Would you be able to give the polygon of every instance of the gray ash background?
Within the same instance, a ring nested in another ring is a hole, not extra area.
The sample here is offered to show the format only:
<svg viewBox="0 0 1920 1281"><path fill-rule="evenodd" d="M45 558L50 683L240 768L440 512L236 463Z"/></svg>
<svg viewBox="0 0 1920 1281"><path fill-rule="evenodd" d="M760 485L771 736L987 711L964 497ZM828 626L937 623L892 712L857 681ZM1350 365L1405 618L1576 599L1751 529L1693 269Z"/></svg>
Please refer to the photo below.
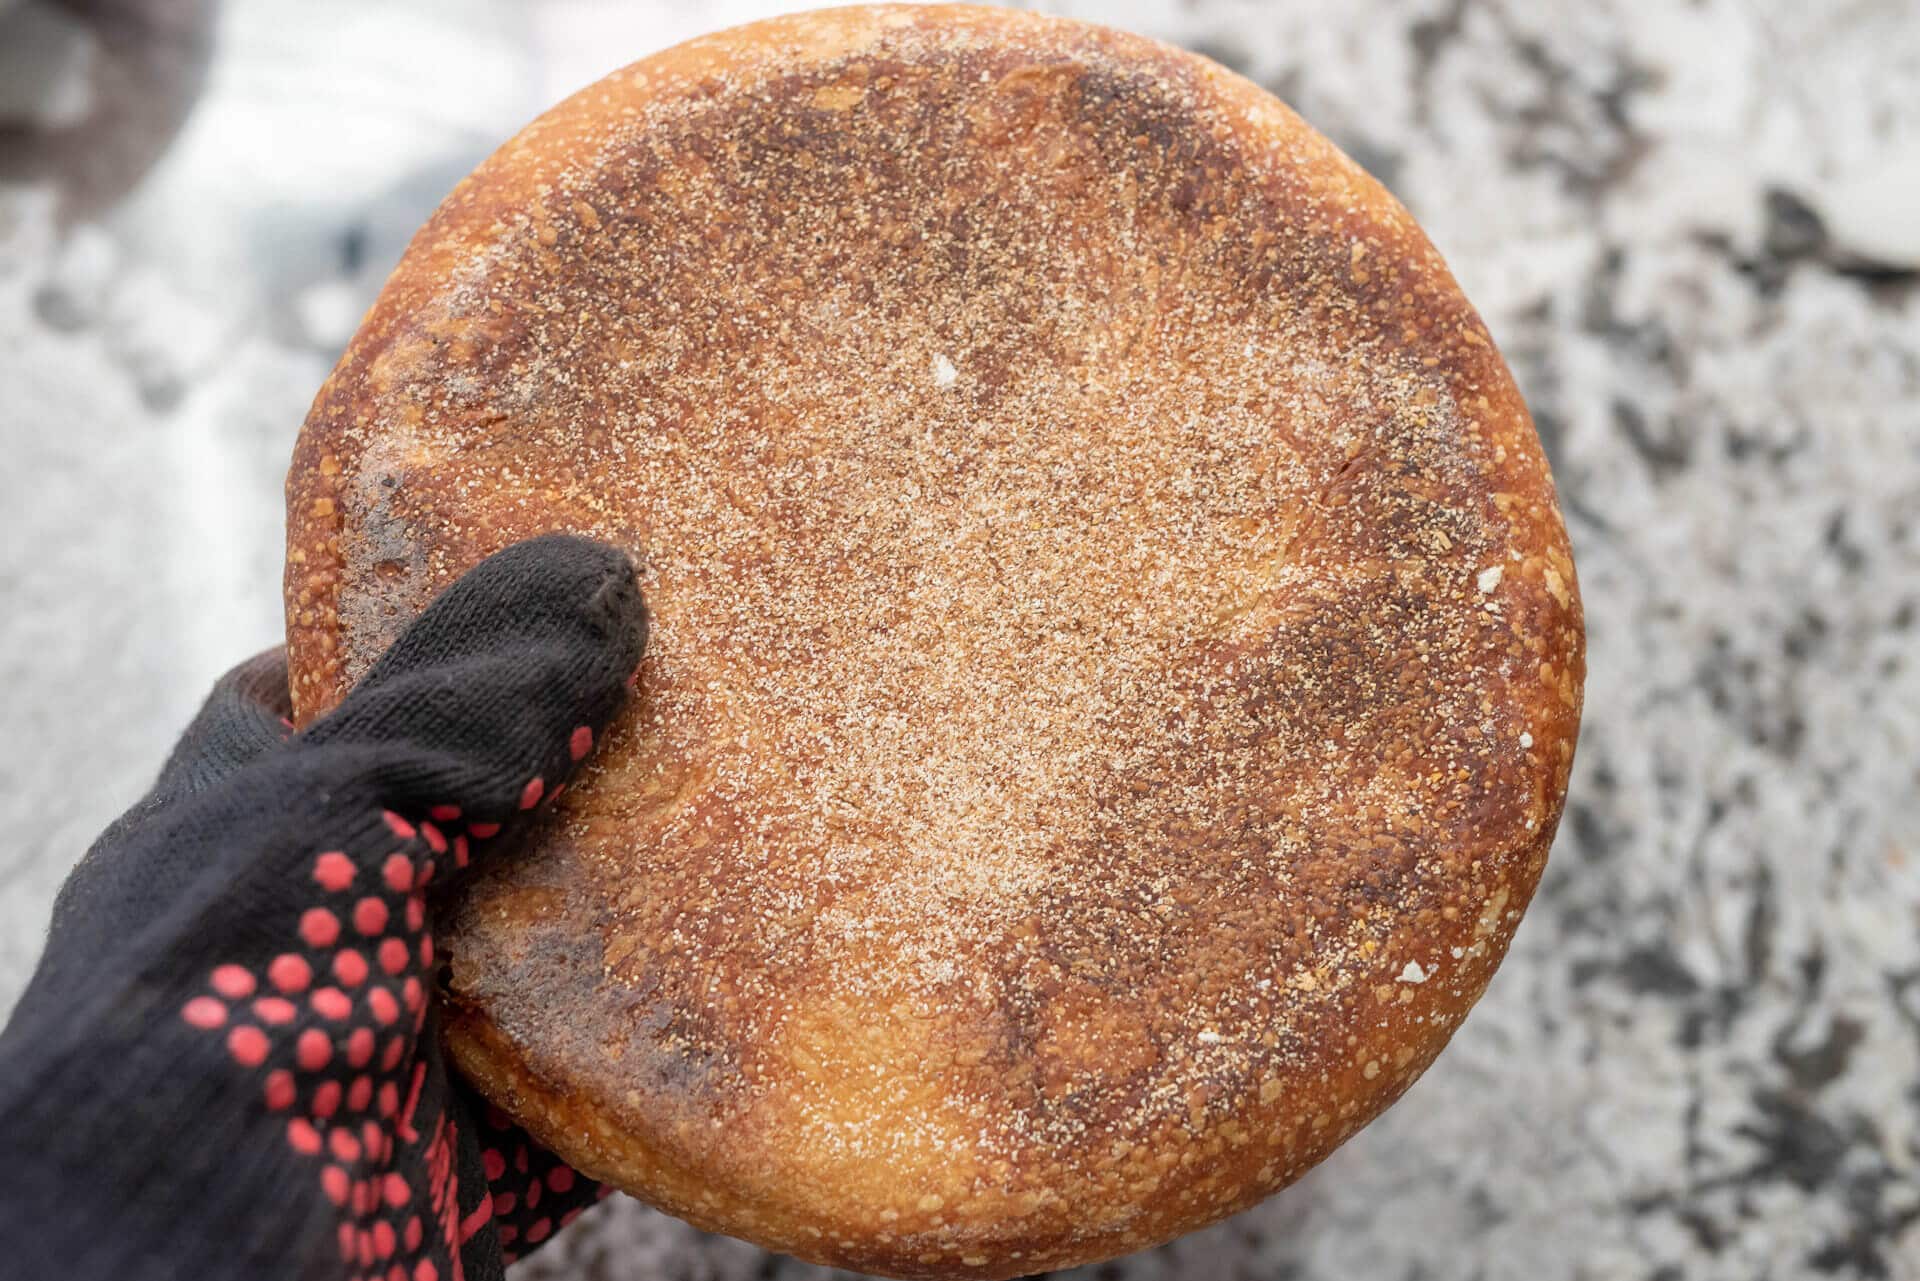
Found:
<svg viewBox="0 0 1920 1281"><path fill-rule="evenodd" d="M1126 26L1204 51L1280 94L1389 185L1426 225L1512 362L1553 459L1588 605L1592 675L1572 799L1545 882L1503 970L1446 1055L1397 1107L1294 1188L1234 1220L1147 1254L1071 1274L1075 1281L1203 1281L1920 1278L1920 11L1908 0L1355 0L1347 4L1119 0L1038 6ZM212 678L279 636L280 482L305 407L410 233L461 173L545 105L614 66L687 36L794 5L573 0L93 0L107 36L89 36L42 0L0 0L0 257L0 679L6 691L0 774L0 1010L26 981L55 888L94 834L142 790ZM714 1238L616 1197L517 1273L523 1279L795 1280L835 1275Z"/></svg>

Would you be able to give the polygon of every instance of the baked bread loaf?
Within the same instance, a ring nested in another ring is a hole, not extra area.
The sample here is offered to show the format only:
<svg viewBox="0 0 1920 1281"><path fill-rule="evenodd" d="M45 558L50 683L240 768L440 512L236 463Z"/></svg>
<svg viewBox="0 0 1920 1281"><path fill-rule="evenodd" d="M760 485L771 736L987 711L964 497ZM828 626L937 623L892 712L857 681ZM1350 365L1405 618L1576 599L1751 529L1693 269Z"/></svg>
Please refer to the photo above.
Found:
<svg viewBox="0 0 1920 1281"><path fill-rule="evenodd" d="M525 856L488 865L442 912L453 1054L482 1089L568 1160L688 1221L812 1260L903 1277L1008 1277L1125 1253L1234 1213L1297 1177L1396 1098L1434 1058L1488 981L1537 882L1561 808L1580 712L1584 642L1573 565L1536 433L1488 333L1413 220L1386 192L1271 96L1199 57L1095 26L994 9L882 7L808 13L695 40L616 73L541 117L461 183L418 236L311 410L289 476L288 633L299 717L327 709L427 599L491 551L547 529L620 543L642 559L655 630L634 705Z"/></svg>

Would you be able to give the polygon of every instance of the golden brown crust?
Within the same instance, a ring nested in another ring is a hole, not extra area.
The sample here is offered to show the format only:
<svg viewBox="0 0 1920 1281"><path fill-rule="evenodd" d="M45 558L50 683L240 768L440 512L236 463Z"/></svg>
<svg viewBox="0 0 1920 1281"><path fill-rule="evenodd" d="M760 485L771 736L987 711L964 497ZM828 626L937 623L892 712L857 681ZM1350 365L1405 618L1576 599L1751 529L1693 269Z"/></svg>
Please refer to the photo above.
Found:
<svg viewBox="0 0 1920 1281"><path fill-rule="evenodd" d="M490 1093L571 1161L697 1223L817 1260L896 1275L1006 1277L1143 1247L1246 1206L1297 1176L1396 1097L1436 1055L1488 980L1536 883L1560 811L1578 723L1584 647L1572 562L1532 423L1486 331L1415 224L1386 193L1275 100L1202 59L1100 28L994 9L889 7L806 14L694 41L618 73L543 116L462 184L421 232L311 411L289 479L288 633L299 716L329 707L424 599L491 550L551 527L584 531L642 552L655 632L637 705L560 804L537 854L478 876L451 911L453 1052Z"/></svg>

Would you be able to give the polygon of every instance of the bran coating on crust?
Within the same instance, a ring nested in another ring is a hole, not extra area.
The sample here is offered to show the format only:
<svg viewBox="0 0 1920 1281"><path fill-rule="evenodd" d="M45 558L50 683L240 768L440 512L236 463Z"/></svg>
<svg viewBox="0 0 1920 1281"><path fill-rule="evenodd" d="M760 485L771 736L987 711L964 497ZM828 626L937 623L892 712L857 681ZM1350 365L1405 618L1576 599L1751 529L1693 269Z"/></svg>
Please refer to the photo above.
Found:
<svg viewBox="0 0 1920 1281"><path fill-rule="evenodd" d="M654 628L636 699L522 857L483 867L441 911L454 1056L487 1093L572 1163L697 1224L820 1262L904 1277L1011 1277L1125 1253L1234 1213L1301 1175L1417 1079L1486 985L1537 882L1561 809L1577 731L1585 660L1575 573L1540 443L1501 357L1429 242L1392 197L1272 97L1201 58L1103 28L1020 13L950 6L830 9L682 44L613 75L542 116L461 184L420 233L312 408L290 471L287 597L294 706L302 723L332 705L427 600L492 550L554 528L610 540L640 558Z"/></svg>

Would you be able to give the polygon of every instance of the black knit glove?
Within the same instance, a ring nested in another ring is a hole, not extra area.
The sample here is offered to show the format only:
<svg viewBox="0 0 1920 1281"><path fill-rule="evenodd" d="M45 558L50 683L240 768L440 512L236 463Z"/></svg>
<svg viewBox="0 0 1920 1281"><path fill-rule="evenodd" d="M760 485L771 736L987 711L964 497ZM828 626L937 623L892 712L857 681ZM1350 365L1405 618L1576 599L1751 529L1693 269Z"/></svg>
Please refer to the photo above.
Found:
<svg viewBox="0 0 1920 1281"><path fill-rule="evenodd" d="M436 1032L431 892L476 859L500 857L529 812L556 795L622 701L645 644L645 612L629 561L615 550L556 535L518 545L484 562L434 603L329 716L292 735L283 656L264 654L223 679L146 798L107 831L61 889L41 965L0 1038L0 1275L108 1280L497 1281L515 1251L533 1247L595 1199L599 1190L511 1127L449 1074Z"/></svg>

